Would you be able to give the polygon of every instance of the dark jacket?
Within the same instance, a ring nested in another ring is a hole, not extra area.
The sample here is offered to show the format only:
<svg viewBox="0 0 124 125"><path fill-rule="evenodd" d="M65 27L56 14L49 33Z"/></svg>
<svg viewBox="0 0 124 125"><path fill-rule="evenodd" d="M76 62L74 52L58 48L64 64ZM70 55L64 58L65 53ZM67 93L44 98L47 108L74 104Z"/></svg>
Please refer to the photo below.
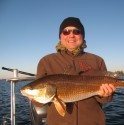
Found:
<svg viewBox="0 0 124 125"><path fill-rule="evenodd" d="M40 60L38 65L37 72L37 78L47 75L54 74L77 74L84 75L88 74L89 71L106 71L106 67L104 61L101 57L85 52L82 52L76 56L74 56L70 53L64 52L59 52L57 53L51 54L44 57ZM105 103L111 100L111 97L101 98L97 96L96 96L84 100L73 103L67 103L67 109L66 113L64 117L60 116L56 110L53 103L52 103L48 106L47 115L47 125L105 125L105 116L103 111L101 107L101 103Z"/></svg>

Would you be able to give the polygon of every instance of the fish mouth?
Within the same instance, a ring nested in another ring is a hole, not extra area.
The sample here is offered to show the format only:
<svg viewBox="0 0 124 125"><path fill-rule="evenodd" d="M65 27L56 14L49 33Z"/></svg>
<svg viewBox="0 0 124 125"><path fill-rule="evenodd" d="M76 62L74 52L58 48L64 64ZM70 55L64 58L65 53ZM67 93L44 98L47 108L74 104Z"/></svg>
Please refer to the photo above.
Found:
<svg viewBox="0 0 124 125"><path fill-rule="evenodd" d="M31 101L32 99L40 103L45 104L49 102L53 102L52 101L56 94L55 93L51 95L47 95L47 93L45 96L45 94L41 96L38 90L21 90L22 95L27 96Z"/></svg>
<svg viewBox="0 0 124 125"><path fill-rule="evenodd" d="M34 90L30 89L22 89L21 92L23 95L28 95L35 96L39 94L39 90L35 89Z"/></svg>

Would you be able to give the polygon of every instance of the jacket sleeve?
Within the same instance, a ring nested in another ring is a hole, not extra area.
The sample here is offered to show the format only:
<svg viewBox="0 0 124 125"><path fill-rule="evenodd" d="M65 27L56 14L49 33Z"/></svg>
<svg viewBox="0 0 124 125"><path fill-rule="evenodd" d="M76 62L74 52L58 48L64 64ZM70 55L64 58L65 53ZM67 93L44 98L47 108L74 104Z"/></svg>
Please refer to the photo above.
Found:
<svg viewBox="0 0 124 125"><path fill-rule="evenodd" d="M47 75L47 70L46 72L45 64L46 62L44 56L39 62L37 68L37 73L36 78L39 78L44 76Z"/></svg>

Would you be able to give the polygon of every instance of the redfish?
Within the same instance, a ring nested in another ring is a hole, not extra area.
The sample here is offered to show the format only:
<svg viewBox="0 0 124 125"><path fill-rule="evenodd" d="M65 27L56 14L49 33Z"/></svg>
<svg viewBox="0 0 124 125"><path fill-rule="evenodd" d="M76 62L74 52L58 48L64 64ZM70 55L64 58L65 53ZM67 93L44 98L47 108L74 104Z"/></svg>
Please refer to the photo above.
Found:
<svg viewBox="0 0 124 125"><path fill-rule="evenodd" d="M21 94L25 96L36 101L37 102L44 104L46 104L50 102L53 102L56 108L56 109L61 116L63 116L65 115L66 107L66 103L73 102L89 98L96 95L99 95L99 90L101 85L104 84L112 84L117 88L123 88L124 86L124 82L116 78L114 78L107 76L91 76L73 75L68 75L60 74L58 75L50 75L37 79L21 88Z"/></svg>

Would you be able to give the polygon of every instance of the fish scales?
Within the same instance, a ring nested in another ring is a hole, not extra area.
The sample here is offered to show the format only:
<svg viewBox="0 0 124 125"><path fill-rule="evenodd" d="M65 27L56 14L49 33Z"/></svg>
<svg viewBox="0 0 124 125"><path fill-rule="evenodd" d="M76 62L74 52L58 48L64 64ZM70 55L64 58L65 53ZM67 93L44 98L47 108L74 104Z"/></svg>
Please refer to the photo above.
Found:
<svg viewBox="0 0 124 125"><path fill-rule="evenodd" d="M86 97L90 97L92 94L92 96L98 94L96 93L99 89L99 86L93 86L91 87L90 85L90 87L86 85L73 85L69 84L65 86L64 85L62 86L57 85L59 86L56 85L57 89L57 95L59 99L60 97L62 101L63 100L65 102L73 102L79 100L85 99Z"/></svg>

